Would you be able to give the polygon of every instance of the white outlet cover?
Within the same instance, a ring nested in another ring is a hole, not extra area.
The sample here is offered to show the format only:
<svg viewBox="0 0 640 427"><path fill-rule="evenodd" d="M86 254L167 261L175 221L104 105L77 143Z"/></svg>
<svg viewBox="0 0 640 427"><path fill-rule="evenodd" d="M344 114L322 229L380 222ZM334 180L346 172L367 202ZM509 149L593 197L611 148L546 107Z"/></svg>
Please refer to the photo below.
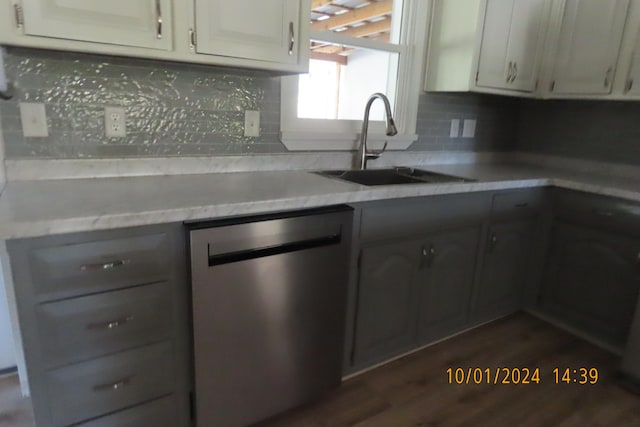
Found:
<svg viewBox="0 0 640 427"><path fill-rule="evenodd" d="M244 135L247 137L256 137L260 136L260 111L246 110L245 112L245 116Z"/></svg>
<svg viewBox="0 0 640 427"><path fill-rule="evenodd" d="M22 127L24 137L48 137L48 131L45 105L42 103L27 103L21 102L19 105Z"/></svg>
<svg viewBox="0 0 640 427"><path fill-rule="evenodd" d="M476 120L474 119L465 119L463 123L463 130L462 137L465 138L472 138L475 136L476 124Z"/></svg>
<svg viewBox="0 0 640 427"><path fill-rule="evenodd" d="M105 107L105 135L108 137L115 137L117 138L126 136L126 120L125 109L122 107Z"/></svg>
<svg viewBox="0 0 640 427"><path fill-rule="evenodd" d="M460 120L458 119L453 119L451 120L450 129L450 136L451 138L455 138L459 137Z"/></svg>

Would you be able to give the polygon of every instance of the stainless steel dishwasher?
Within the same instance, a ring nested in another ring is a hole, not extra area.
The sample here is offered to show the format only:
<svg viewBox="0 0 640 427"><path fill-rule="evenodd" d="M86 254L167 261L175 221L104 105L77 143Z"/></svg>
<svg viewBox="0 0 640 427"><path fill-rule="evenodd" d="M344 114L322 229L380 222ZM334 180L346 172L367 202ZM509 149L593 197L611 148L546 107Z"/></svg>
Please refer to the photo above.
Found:
<svg viewBox="0 0 640 427"><path fill-rule="evenodd" d="M341 376L352 210L347 205L282 215L253 217L189 225L192 286L193 327L194 333L196 421L199 427L227 427L248 425L310 400L339 385Z"/></svg>

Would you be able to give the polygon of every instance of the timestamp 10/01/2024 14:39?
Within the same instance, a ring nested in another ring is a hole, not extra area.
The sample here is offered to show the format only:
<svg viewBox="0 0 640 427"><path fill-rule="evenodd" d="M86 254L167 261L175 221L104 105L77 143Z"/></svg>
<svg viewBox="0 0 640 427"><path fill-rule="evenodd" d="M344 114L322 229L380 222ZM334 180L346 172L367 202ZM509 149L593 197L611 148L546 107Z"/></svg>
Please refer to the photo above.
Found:
<svg viewBox="0 0 640 427"><path fill-rule="evenodd" d="M542 376L540 368L509 368L505 367L489 368L470 367L466 368L459 367L446 369L447 380L449 384L495 384L493 385L501 384L505 385L512 384L539 384L549 381L556 384L565 384L596 385L599 379L599 373L598 369L593 367L589 368L585 367L573 368L561 368L557 367L552 369L548 377Z"/></svg>

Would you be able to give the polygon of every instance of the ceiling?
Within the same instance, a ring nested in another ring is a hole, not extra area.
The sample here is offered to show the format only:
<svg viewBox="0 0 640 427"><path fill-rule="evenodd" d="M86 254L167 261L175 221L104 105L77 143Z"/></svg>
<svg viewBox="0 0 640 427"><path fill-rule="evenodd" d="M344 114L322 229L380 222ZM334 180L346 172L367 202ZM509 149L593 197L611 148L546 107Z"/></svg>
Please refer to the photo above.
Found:
<svg viewBox="0 0 640 427"><path fill-rule="evenodd" d="M312 0L311 25L312 30L328 30L345 35L361 38L366 38L389 41L392 19L393 0ZM327 60L346 65L348 55L356 49L327 43L311 42L311 58Z"/></svg>

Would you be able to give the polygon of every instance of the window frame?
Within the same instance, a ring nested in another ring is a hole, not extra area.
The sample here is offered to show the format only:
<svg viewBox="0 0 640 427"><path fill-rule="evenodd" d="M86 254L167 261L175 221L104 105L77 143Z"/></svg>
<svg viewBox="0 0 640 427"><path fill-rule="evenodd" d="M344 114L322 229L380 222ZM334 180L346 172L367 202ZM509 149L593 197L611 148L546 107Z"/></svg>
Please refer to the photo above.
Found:
<svg viewBox="0 0 640 427"><path fill-rule="evenodd" d="M404 0L402 6L402 23L398 44L387 43L383 41L351 37L328 31L310 31L310 39L368 49L390 52L399 54L396 97L394 117L399 131L397 136L391 137L385 136L383 122L371 121L368 141L373 149L380 149L386 141L390 150L405 150L418 138L415 133L417 120L418 100L422 90L422 83L428 26L431 2L423 0ZM362 120L329 119L314 119L298 118L298 75L281 77L281 140L289 151L349 151L357 149L359 135L361 131Z"/></svg>

